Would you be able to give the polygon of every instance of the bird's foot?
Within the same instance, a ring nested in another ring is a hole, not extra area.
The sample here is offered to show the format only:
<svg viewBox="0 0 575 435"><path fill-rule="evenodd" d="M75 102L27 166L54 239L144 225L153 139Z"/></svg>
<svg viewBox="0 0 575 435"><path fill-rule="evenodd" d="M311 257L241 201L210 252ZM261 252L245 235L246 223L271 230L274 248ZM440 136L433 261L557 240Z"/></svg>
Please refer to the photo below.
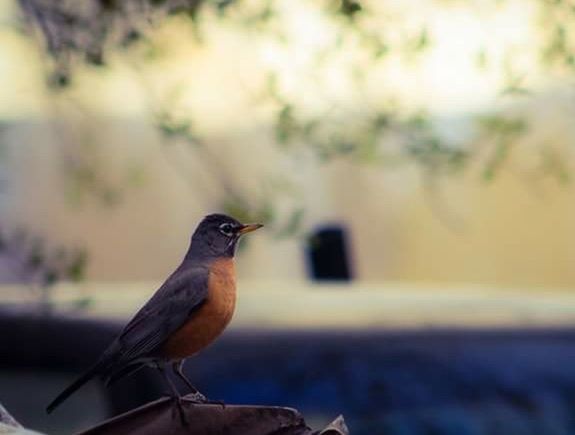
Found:
<svg viewBox="0 0 575 435"><path fill-rule="evenodd" d="M191 402L195 404L204 404L209 402L207 398L202 394L199 392L195 392L193 393L188 394L183 398L187 401Z"/></svg>
<svg viewBox="0 0 575 435"><path fill-rule="evenodd" d="M212 400L208 399L202 394L198 392L197 392L186 395L183 399L190 402L191 402L195 404L214 404L222 406L223 409L225 409L225 404L223 401L217 400Z"/></svg>

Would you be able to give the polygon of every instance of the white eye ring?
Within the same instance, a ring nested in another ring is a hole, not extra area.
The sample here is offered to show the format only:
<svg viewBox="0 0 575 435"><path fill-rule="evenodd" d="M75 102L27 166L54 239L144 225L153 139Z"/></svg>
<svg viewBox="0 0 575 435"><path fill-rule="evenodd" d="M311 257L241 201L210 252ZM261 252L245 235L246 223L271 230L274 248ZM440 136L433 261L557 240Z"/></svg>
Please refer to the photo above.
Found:
<svg viewBox="0 0 575 435"><path fill-rule="evenodd" d="M219 228L220 232L225 235L229 237L233 236L233 225L232 225L228 223L224 223L219 226Z"/></svg>

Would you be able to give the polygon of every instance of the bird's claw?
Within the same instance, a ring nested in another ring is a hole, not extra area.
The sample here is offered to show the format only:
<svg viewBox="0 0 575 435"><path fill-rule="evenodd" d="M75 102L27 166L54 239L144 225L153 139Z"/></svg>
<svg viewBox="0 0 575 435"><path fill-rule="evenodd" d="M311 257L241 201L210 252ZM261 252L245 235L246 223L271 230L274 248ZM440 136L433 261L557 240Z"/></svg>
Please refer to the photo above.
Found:
<svg viewBox="0 0 575 435"><path fill-rule="evenodd" d="M198 392L195 392L184 396L184 399L189 402L191 402L197 404L204 404L209 402L207 398L202 394Z"/></svg>
<svg viewBox="0 0 575 435"><path fill-rule="evenodd" d="M224 410L226 406L224 402L220 400L212 400L208 399L202 394L198 392L194 393L192 393L185 396L184 397L183 399L189 402L196 404L211 404L220 405Z"/></svg>

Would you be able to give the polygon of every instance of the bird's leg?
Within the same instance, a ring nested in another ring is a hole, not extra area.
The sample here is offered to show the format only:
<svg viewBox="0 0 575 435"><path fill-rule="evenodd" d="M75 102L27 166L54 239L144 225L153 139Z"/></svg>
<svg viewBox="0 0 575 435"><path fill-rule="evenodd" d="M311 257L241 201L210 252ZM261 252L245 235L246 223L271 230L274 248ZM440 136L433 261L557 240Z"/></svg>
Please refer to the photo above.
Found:
<svg viewBox="0 0 575 435"><path fill-rule="evenodd" d="M158 363L157 365L156 363L156 368L159 370L163 377L165 381L168 385L172 391L173 394L172 397L180 397L180 394L175 385L166 372L164 366L163 366Z"/></svg>
<svg viewBox="0 0 575 435"><path fill-rule="evenodd" d="M207 403L208 401L205 396L198 391L188 379L183 372L183 365L184 361L182 359L181 361L172 363L172 368L174 373L186 384L190 391L191 391L192 395L189 399L196 403Z"/></svg>
<svg viewBox="0 0 575 435"><path fill-rule="evenodd" d="M215 400L209 400L201 393L196 389L183 372L183 368L184 360L172 363L172 368L175 374L185 383L192 393L192 397L186 395L186 399L190 400L196 403L218 404L225 408L225 403L221 401Z"/></svg>
<svg viewBox="0 0 575 435"><path fill-rule="evenodd" d="M182 399L175 385L166 372L164 366L158 363L157 362L156 367L160 372L172 391L173 395L172 397L175 401L176 405L182 424L187 427L189 424L186 418L182 403Z"/></svg>

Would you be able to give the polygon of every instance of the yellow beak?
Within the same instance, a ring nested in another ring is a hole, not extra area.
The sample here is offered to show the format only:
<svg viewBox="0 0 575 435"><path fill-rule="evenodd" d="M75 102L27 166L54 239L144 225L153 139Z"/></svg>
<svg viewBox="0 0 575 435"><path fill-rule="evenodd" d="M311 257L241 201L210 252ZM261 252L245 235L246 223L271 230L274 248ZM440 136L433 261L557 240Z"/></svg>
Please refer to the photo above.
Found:
<svg viewBox="0 0 575 435"><path fill-rule="evenodd" d="M238 232L241 235L254 231L264 226L262 225L264 224L246 224L242 226Z"/></svg>

